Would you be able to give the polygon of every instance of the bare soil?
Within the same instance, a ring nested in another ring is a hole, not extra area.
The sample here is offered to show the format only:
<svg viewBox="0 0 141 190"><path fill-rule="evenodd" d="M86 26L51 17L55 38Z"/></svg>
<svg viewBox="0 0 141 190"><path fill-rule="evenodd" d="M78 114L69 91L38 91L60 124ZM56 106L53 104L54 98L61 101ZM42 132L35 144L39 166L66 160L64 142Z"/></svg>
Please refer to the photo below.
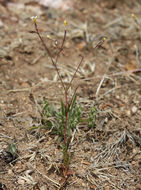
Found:
<svg viewBox="0 0 141 190"><path fill-rule="evenodd" d="M98 111L96 127L88 129L87 125L80 125L77 129L70 148L74 155L71 161L70 168L72 174L68 179L68 183L64 189L73 190L141 190L141 21L141 4L140 0L124 0L120 1L116 0L73 0L73 9L65 11L44 7L34 1L28 0L18 0L9 1L2 0L0 3L0 190L39 190L51 190L58 189L62 178L60 170L60 165L62 161L62 156L61 149L58 145L56 136L50 136L47 131L38 129L31 132L28 130L32 127L41 125L41 112L42 102L44 97L51 103L58 105L60 98L63 97L62 92L62 88L53 66L36 34L28 32L34 30L33 22L31 21L30 16L38 15L38 25L40 32L51 51L55 57L57 49L54 43L55 41L51 41L45 36L50 35L60 45L64 32L63 20L67 19L67 38L63 53L60 58L58 64L63 80L67 83L71 78L80 60L80 55L84 56L83 64L78 73L73 84L72 90L79 84L78 95L78 102L85 108L95 105ZM95 45L105 36L107 39L98 49L94 50ZM15 147L16 145L16 152L13 156L10 152L9 146ZM135 14L137 22L131 17L131 13Z"/></svg>

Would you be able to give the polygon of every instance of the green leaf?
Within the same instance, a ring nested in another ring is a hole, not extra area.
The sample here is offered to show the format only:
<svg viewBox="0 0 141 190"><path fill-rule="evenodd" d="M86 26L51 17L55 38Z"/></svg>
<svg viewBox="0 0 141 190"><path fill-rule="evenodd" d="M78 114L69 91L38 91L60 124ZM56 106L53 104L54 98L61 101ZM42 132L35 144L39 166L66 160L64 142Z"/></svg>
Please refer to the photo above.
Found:
<svg viewBox="0 0 141 190"><path fill-rule="evenodd" d="M70 111L69 109L70 114L71 114L75 105L77 96L76 97L76 93L73 98L72 102L70 106Z"/></svg>
<svg viewBox="0 0 141 190"><path fill-rule="evenodd" d="M61 112L64 117L65 114L65 106L61 98Z"/></svg>
<svg viewBox="0 0 141 190"><path fill-rule="evenodd" d="M14 156L17 152L17 150L15 144L9 144L9 152Z"/></svg>

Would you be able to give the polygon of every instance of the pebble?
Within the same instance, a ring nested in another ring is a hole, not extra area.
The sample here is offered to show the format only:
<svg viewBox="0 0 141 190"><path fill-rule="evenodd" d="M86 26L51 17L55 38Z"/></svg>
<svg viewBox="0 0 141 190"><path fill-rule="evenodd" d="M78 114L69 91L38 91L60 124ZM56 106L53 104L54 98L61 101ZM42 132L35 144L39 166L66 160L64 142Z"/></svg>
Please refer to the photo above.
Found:
<svg viewBox="0 0 141 190"><path fill-rule="evenodd" d="M26 181L20 178L18 180L18 184L23 185L24 185L25 182Z"/></svg>
<svg viewBox="0 0 141 190"><path fill-rule="evenodd" d="M133 149L133 154L136 154L140 151L136 148Z"/></svg>
<svg viewBox="0 0 141 190"><path fill-rule="evenodd" d="M137 111L137 107L135 106L133 106L131 110L134 115Z"/></svg>
<svg viewBox="0 0 141 190"><path fill-rule="evenodd" d="M125 111L127 116L131 116L131 111L129 110L127 110Z"/></svg>
<svg viewBox="0 0 141 190"><path fill-rule="evenodd" d="M136 164L136 162L134 161L131 162L132 167L134 167Z"/></svg>
<svg viewBox="0 0 141 190"><path fill-rule="evenodd" d="M13 172L10 168L8 171L8 175L12 175L13 173Z"/></svg>

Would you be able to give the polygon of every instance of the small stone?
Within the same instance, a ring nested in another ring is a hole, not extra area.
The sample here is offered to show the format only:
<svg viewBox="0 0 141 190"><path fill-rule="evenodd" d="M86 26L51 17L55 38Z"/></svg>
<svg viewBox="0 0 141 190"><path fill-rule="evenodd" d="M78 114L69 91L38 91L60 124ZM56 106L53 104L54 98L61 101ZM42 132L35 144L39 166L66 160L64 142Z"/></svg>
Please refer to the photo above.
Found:
<svg viewBox="0 0 141 190"><path fill-rule="evenodd" d="M136 162L134 161L131 162L132 167L134 167L136 164Z"/></svg>
<svg viewBox="0 0 141 190"><path fill-rule="evenodd" d="M131 111L130 110L126 110L126 112L127 116L131 116Z"/></svg>
<svg viewBox="0 0 141 190"><path fill-rule="evenodd" d="M133 150L133 154L139 153L138 152L139 150L135 148Z"/></svg>
<svg viewBox="0 0 141 190"><path fill-rule="evenodd" d="M85 183L82 183L82 186L85 187Z"/></svg>
<svg viewBox="0 0 141 190"><path fill-rule="evenodd" d="M13 171L10 169L9 168L8 173L9 175L13 174Z"/></svg>
<svg viewBox="0 0 141 190"><path fill-rule="evenodd" d="M135 106L133 106L131 110L134 115L137 111L137 107Z"/></svg>
<svg viewBox="0 0 141 190"><path fill-rule="evenodd" d="M106 116L105 121L105 123L108 123L108 118Z"/></svg>
<svg viewBox="0 0 141 190"><path fill-rule="evenodd" d="M115 97L118 99L120 99L120 96L118 95Z"/></svg>
<svg viewBox="0 0 141 190"><path fill-rule="evenodd" d="M18 180L18 184L23 185L24 185L25 182L26 181L20 178Z"/></svg>

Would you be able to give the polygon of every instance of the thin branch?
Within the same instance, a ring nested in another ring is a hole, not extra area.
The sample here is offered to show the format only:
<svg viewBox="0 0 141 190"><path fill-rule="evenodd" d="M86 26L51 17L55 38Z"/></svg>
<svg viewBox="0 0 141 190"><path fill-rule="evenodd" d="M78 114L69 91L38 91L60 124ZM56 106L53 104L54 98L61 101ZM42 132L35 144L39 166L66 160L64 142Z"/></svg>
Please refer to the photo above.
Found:
<svg viewBox="0 0 141 190"><path fill-rule="evenodd" d="M55 68L57 72L59 79L61 82L63 88L66 93L66 89L63 81L60 75L59 70L55 61L54 61L49 49L48 48L45 43L39 32L38 27L36 23L34 23L35 28L36 32L42 43L42 44L44 47L51 60L51 61Z"/></svg>
<svg viewBox="0 0 141 190"><path fill-rule="evenodd" d="M64 34L64 35L63 39L62 44L58 53L56 57L56 65L58 61L58 59L59 57L62 51L63 51L64 45L66 38L67 31L65 29Z"/></svg>
<svg viewBox="0 0 141 190"><path fill-rule="evenodd" d="M70 107L74 98L74 97L76 94L76 92L79 86L78 85L74 91L73 95L69 104L69 108L67 109L70 109Z"/></svg>
<svg viewBox="0 0 141 190"><path fill-rule="evenodd" d="M78 72L78 70L80 67L83 61L84 57L82 56L81 60L76 69L74 74L73 75L73 76L71 80L68 88L66 89L69 90L69 88L70 88L75 77L77 72Z"/></svg>

